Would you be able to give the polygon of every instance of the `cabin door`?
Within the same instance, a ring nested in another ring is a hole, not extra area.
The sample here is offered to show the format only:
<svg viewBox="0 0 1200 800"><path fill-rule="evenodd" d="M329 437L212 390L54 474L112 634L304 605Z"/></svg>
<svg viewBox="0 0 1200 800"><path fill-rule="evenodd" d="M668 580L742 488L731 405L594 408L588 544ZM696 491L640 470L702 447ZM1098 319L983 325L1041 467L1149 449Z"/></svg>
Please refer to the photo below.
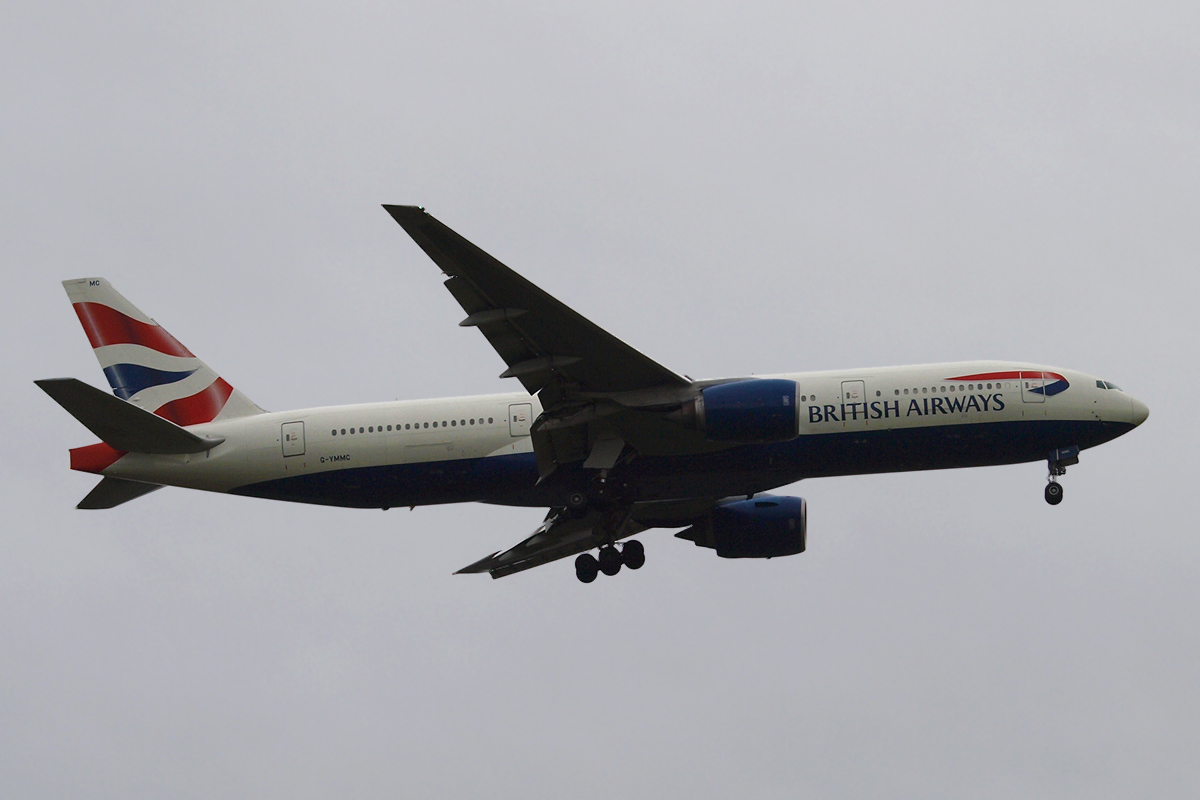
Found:
<svg viewBox="0 0 1200 800"><path fill-rule="evenodd" d="M509 406L509 420L510 434L515 437L522 436L528 436L532 422L532 405L527 403L525 404L513 404Z"/></svg>
<svg viewBox="0 0 1200 800"><path fill-rule="evenodd" d="M867 427L867 402L864 381L859 380L841 382L841 402L840 409L844 428L851 429L861 429Z"/></svg>
<svg viewBox="0 0 1200 800"><path fill-rule="evenodd" d="M282 453L284 457L304 455L305 451L304 422L283 423L281 427L281 433Z"/></svg>
<svg viewBox="0 0 1200 800"><path fill-rule="evenodd" d="M1028 403L1045 403L1045 398L1044 390L1046 382L1041 372L1032 372L1024 371L1020 373L1021 393L1023 402Z"/></svg>

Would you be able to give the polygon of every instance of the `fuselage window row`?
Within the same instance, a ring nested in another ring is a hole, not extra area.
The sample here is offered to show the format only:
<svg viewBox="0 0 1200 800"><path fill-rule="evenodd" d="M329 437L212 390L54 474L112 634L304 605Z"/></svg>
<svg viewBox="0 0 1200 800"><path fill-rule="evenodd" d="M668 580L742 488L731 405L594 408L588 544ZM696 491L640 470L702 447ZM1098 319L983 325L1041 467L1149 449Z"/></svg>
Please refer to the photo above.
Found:
<svg viewBox="0 0 1200 800"><path fill-rule="evenodd" d="M352 435L356 433L381 433L385 430L383 425L366 427L365 430L362 426L357 429L353 428L331 429L331 436L339 436ZM476 425L485 425L483 417L459 420L441 421L441 427ZM419 429L423 427L427 429L431 427L436 428L440 426L438 421L419 423L407 423L403 424L403 430ZM485 424L494 424L494 418L488 417ZM385 427L388 432L393 432L393 426L389 425ZM396 432L402 430L401 426L398 422L395 427Z"/></svg>

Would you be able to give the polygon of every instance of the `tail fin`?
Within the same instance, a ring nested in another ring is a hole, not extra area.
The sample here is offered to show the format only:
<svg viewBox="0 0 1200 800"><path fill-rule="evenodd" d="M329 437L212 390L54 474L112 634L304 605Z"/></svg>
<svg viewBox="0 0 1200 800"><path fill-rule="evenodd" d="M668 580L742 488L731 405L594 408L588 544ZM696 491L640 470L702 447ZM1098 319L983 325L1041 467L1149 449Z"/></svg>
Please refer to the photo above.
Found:
<svg viewBox="0 0 1200 800"><path fill-rule="evenodd" d="M63 281L64 287L115 395L181 426L263 413L263 410L224 380L153 320L135 307L101 277Z"/></svg>

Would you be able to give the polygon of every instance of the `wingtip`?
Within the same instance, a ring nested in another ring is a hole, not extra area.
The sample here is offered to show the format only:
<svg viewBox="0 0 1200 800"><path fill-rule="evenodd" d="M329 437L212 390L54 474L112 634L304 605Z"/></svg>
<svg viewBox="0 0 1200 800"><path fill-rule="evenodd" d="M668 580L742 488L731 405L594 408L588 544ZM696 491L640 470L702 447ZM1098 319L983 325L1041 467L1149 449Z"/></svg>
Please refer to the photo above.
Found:
<svg viewBox="0 0 1200 800"><path fill-rule="evenodd" d="M385 204L381 206L395 219L399 222L404 221L413 221L429 215L423 206L418 206Z"/></svg>

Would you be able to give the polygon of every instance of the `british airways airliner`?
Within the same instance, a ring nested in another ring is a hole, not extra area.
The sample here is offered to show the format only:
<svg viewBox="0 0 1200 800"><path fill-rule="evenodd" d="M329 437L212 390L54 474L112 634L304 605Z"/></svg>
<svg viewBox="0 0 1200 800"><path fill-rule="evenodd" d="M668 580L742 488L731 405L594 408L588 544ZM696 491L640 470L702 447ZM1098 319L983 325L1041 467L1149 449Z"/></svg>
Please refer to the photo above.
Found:
<svg viewBox="0 0 1200 800"><path fill-rule="evenodd" d="M726 558L771 558L805 551L806 502L766 492L806 478L1047 461L1046 501L1055 506L1064 496L1058 478L1088 449L1126 433L1146 420L1148 407L1112 383L1077 371L1033 364L986 361L692 381L662 366L579 315L417 207L384 207L445 274L445 286L467 314L459 325L478 329L508 365L500 377L518 379L526 392L267 412L248 399L100 277L64 281L65 289L113 391L112 395L70 377L35 382L102 441L70 451L70 468L104 476L78 508L110 509L166 485L297 502L365 509L476 502L548 508L544 521L527 539L458 570L498 578L574 555L577 578L585 583L645 564L644 546L630 537L651 528L683 529L674 535Z"/></svg>

